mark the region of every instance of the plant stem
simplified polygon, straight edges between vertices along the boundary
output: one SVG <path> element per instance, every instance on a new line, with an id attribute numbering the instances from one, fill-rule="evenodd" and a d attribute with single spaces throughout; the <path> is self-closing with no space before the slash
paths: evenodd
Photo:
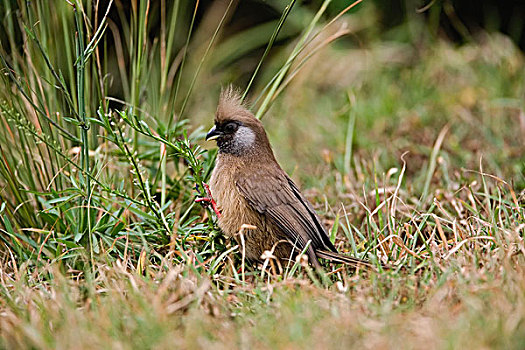
<path id="1" fill-rule="evenodd" d="M 85 93 L 85 73 L 84 38 L 81 18 L 81 14 L 78 10 L 77 6 L 74 7 L 77 39 L 77 61 L 76 65 L 77 75 L 77 88 L 78 114 L 80 119 L 81 137 L 81 165 L 84 171 L 84 178 L 86 189 L 85 199 L 83 200 L 84 204 L 80 212 L 81 216 L 79 230 L 83 232 L 82 236 L 87 230 L 90 247 L 91 258 L 93 261 L 93 253 L 91 235 L 90 205 L 91 197 L 91 183 L 90 176 L 89 149 L 89 141 L 88 132 L 89 126 L 86 120 Z M 86 229 L 83 228 L 87 224 Z"/>
<path id="2" fill-rule="evenodd" d="M 258 120 L 262 117 L 269 107 L 269 105 L 274 98 L 275 92 L 284 78 L 290 67 L 297 55 L 299 51 L 301 51 L 315 26 L 318 22 L 321 16 L 325 11 L 331 0 L 325 0 L 316 14 L 306 29 L 304 33 L 283 66 L 283 68 L 277 76 L 272 85 L 260 107 L 255 115 Z"/>

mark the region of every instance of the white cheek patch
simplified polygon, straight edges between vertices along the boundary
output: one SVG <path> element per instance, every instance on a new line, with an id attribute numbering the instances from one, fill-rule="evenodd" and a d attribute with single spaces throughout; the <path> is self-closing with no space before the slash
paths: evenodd
<path id="1" fill-rule="evenodd" d="M 248 148 L 252 146 L 255 140 L 255 133 L 249 128 L 245 126 L 240 126 L 236 132 L 234 138 L 236 146 L 240 148 Z"/>

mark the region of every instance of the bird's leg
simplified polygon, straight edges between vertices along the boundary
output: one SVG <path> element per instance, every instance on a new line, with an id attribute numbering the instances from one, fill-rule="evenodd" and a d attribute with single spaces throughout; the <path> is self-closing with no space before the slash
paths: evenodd
<path id="1" fill-rule="evenodd" d="M 221 214 L 214 199 L 213 199 L 209 186 L 205 183 L 203 183 L 203 186 L 207 195 L 206 197 L 197 198 L 194 202 L 200 203 L 205 206 L 207 205 L 211 205 L 213 210 L 219 219 L 221 216 Z"/>

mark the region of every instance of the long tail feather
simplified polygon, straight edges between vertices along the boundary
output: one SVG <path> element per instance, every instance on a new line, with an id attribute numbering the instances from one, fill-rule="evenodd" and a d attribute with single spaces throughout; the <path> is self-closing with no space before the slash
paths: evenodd
<path id="1" fill-rule="evenodd" d="M 377 267 L 370 262 L 362 259 L 347 256 L 339 253 L 322 250 L 317 250 L 316 253 L 319 258 L 323 258 L 335 263 L 339 263 L 348 265 L 356 267 L 364 267 L 372 269 L 377 269 Z M 386 269 L 386 266 L 382 265 L 382 267 Z"/>

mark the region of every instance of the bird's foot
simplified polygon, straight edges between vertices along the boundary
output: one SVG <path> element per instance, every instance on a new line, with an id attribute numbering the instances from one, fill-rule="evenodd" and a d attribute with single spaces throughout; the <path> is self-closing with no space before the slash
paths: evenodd
<path id="1" fill-rule="evenodd" d="M 217 216 L 219 218 L 221 217 L 221 213 L 215 201 L 212 196 L 209 186 L 205 183 L 203 183 L 203 186 L 206 192 L 207 196 L 205 197 L 201 197 L 196 199 L 195 202 L 199 203 L 205 207 L 209 205 L 210 205 Z"/>

